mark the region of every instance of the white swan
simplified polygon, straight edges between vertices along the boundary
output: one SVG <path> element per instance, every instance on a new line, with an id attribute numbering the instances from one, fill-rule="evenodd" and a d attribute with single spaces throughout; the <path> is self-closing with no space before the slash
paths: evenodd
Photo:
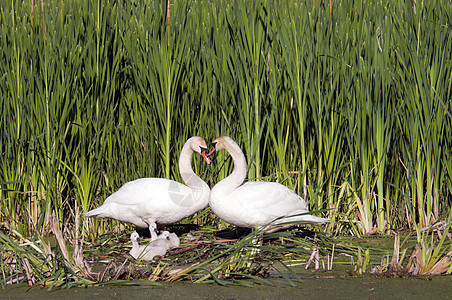
<path id="1" fill-rule="evenodd" d="M 210 160 L 207 156 L 208 149 L 205 140 L 200 137 L 196 136 L 187 140 L 182 149 L 179 161 L 179 167 L 180 173 L 186 185 L 180 183 L 172 180 L 161 178 L 145 178 L 139 179 L 126 183 L 116 192 L 108 197 L 100 207 L 87 212 L 85 217 L 112 218 L 124 222 L 131 223 L 139 227 L 144 228 L 149 227 L 151 234 L 151 241 L 157 238 L 156 231 L 158 223 L 163 225 L 175 223 L 201 210 L 207 206 L 209 198 L 210 190 L 209 186 L 198 176 L 193 171 L 191 165 L 191 157 L 194 152 L 201 154 L 207 163 L 210 164 Z"/>
<path id="2" fill-rule="evenodd" d="M 275 182 L 247 182 L 243 183 L 246 177 L 246 170 L 247 166 L 245 156 L 235 141 L 226 136 L 221 136 L 214 140 L 212 144 L 213 148 L 209 155 L 216 151 L 227 150 L 233 159 L 234 167 L 233 172 L 214 186 L 211 191 L 209 204 L 213 212 L 221 219 L 231 224 L 241 227 L 250 228 L 254 228 L 258 227 L 268 232 L 272 232 L 291 225 L 276 225 L 289 222 L 308 223 L 324 223 L 329 222 L 329 219 L 321 218 L 308 214 L 309 210 L 304 199 L 299 196 L 295 192 L 283 185 Z"/>
<path id="3" fill-rule="evenodd" d="M 145 246 L 140 246 L 138 243 L 140 239 L 138 234 L 135 230 L 131 235 L 132 248 L 129 253 L 129 254 L 136 259 L 140 259 L 143 261 L 150 261 L 156 256 L 162 256 L 166 254 L 167 250 L 174 248 L 179 246 L 180 241 L 176 234 L 165 231 L 160 235 L 156 239 Z"/>

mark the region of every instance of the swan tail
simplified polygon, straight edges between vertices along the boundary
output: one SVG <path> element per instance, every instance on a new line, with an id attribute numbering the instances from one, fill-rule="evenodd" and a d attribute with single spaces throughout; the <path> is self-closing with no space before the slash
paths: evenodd
<path id="1" fill-rule="evenodd" d="M 309 212 L 306 212 L 302 214 L 301 215 L 288 217 L 284 219 L 283 220 L 283 221 L 292 223 L 310 224 L 308 223 L 324 224 L 330 222 L 330 219 L 318 217 L 313 215 L 309 214 Z"/>
<path id="2" fill-rule="evenodd" d="M 311 215 L 305 215 L 307 216 L 303 216 L 303 220 L 301 221 L 308 223 L 315 223 L 322 224 L 330 222 L 330 219 L 326 218 L 323 218 Z"/>
<path id="3" fill-rule="evenodd" d="M 102 213 L 104 212 L 104 209 L 101 207 L 88 211 L 85 215 L 87 217 L 100 217 L 98 218 L 102 217 Z"/>

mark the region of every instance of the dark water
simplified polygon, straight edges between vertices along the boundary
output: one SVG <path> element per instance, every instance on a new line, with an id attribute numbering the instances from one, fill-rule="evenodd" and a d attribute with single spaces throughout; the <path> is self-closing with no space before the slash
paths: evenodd
<path id="1" fill-rule="evenodd" d="M 303 281 L 297 283 L 295 288 L 279 282 L 277 287 L 257 285 L 253 287 L 222 286 L 207 284 L 173 283 L 160 286 L 118 286 L 79 288 L 56 290 L 48 292 L 44 289 L 36 288 L 30 289 L 23 287 L 14 289 L 10 288 L 0 290 L 0 299 L 452 299 L 452 276 L 445 276 L 429 278 L 382 278 L 361 276 L 357 277 L 344 276 L 340 277 L 326 273 L 321 273 L 314 276 L 302 277 Z"/>

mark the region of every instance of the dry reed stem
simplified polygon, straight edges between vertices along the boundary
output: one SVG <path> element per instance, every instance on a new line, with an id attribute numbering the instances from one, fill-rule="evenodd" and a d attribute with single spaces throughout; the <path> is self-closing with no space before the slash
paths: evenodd
<path id="1" fill-rule="evenodd" d="M 332 270 L 334 258 L 335 244 L 333 244 L 331 257 L 331 261 L 329 255 L 328 253 L 328 270 Z"/>
<path id="2" fill-rule="evenodd" d="M 410 270 L 408 274 L 415 275 L 440 275 L 445 273 L 451 265 L 452 261 L 450 259 L 452 255 L 452 250 L 448 253 L 437 262 L 429 271 L 425 272 L 424 267 L 421 260 L 422 256 L 422 252 L 418 244 L 415 248 L 411 256 L 408 265 L 403 270 Z"/>
<path id="3" fill-rule="evenodd" d="M 187 271 L 199 264 L 201 263 L 199 262 L 197 262 L 186 268 L 181 270 L 177 270 L 178 272 L 174 274 L 169 273 L 170 276 L 171 274 L 171 277 L 166 281 L 171 282 L 172 282 L 178 279 L 182 276 L 188 274 L 183 274 Z"/>
<path id="4" fill-rule="evenodd" d="M 452 255 L 452 251 L 450 251 L 433 266 L 431 270 L 424 274 L 425 275 L 438 275 L 445 274 L 451 265 L 452 263 L 451 259 Z"/>
<path id="5" fill-rule="evenodd" d="M 79 243 L 78 239 L 76 237 L 73 256 L 75 264 L 72 264 L 69 255 L 66 245 L 66 242 L 61 232 L 55 212 L 54 210 L 52 213 L 52 230 L 54 234 L 64 258 L 66 266 L 80 273 L 82 277 L 92 280 L 94 279 L 93 274 L 91 268 L 84 258 L 83 253 L 83 247 Z M 83 244 L 83 238 L 82 241 Z"/>
<path id="6" fill-rule="evenodd" d="M 320 266 L 319 255 L 319 251 L 320 250 L 316 249 L 315 256 L 315 270 L 319 270 Z"/>
<path id="7" fill-rule="evenodd" d="M 65 260 L 65 264 L 69 267 L 69 256 L 65 241 L 60 230 L 57 218 L 55 212 L 56 211 L 52 211 L 52 230 L 56 238 Z"/>
<path id="8" fill-rule="evenodd" d="M 105 270 L 98 273 L 97 281 L 99 282 L 103 282 L 104 278 L 105 278 L 105 274 L 113 267 L 114 263 L 112 260 L 107 264 L 107 265 L 105 269 L 103 269 Z"/>
<path id="9" fill-rule="evenodd" d="M 6 282 L 5 285 L 11 285 L 21 281 L 22 280 L 27 276 L 23 275 L 19 275 L 19 276 L 13 279 Z"/>
<path id="10" fill-rule="evenodd" d="M 36 280 L 31 272 L 32 272 L 32 269 L 29 262 L 28 258 L 23 258 L 24 267 L 25 273 L 26 271 L 27 283 L 29 287 L 33 286 L 36 282 Z"/>
<path id="11" fill-rule="evenodd" d="M 319 251 L 316 247 L 316 249 L 314 249 L 310 257 L 307 262 L 305 269 L 307 270 L 310 266 L 313 261 L 315 262 L 315 269 L 318 270 L 319 268 Z"/>
<path id="12" fill-rule="evenodd" d="M 45 22 L 44 18 L 45 20 L 44 15 L 44 0 L 41 0 L 41 4 L 42 20 L 43 34 L 44 40 L 46 36 L 45 35 Z"/>
<path id="13" fill-rule="evenodd" d="M 122 273 L 121 273 L 125 266 L 125 265 L 128 261 L 127 257 L 125 260 L 119 268 L 112 280 L 117 280 Z"/>
<path id="14" fill-rule="evenodd" d="M 187 246 L 178 250 L 172 251 L 171 252 L 172 255 L 174 255 L 182 253 L 192 249 L 194 249 L 200 246 L 200 245 L 207 244 L 211 244 L 214 242 L 210 241 L 196 241 L 195 244 Z M 235 240 L 217 240 L 220 242 L 237 241 Z"/>

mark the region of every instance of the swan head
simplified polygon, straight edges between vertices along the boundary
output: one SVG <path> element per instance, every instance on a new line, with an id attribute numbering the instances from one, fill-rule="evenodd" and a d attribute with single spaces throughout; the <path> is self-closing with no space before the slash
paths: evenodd
<path id="1" fill-rule="evenodd" d="M 190 142 L 190 146 L 193 151 L 199 153 L 204 159 L 207 163 L 208 164 L 212 163 L 209 157 L 209 150 L 206 141 L 202 138 L 198 136 L 195 136 L 191 138 L 189 140 Z"/>
<path id="2" fill-rule="evenodd" d="M 130 238 L 132 242 L 136 242 L 140 241 L 140 239 L 139 235 L 136 231 L 131 234 Z"/>
<path id="3" fill-rule="evenodd" d="M 231 147 L 231 145 L 236 145 L 235 141 L 229 137 L 227 136 L 219 136 L 221 137 L 217 137 L 212 143 L 212 147 L 210 151 L 207 155 L 208 156 L 212 155 L 212 154 L 221 150 L 230 149 Z"/>

